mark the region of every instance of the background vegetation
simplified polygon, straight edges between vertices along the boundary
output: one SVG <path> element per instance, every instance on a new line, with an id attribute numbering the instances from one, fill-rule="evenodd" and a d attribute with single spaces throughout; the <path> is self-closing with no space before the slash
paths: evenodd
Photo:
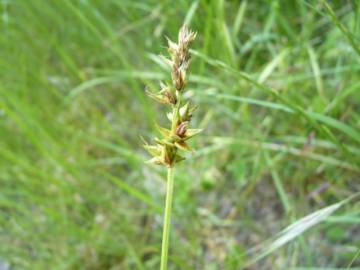
<path id="1" fill-rule="evenodd" d="M 198 32 L 187 95 L 200 105 L 193 125 L 205 128 L 205 132 L 193 141 L 193 147 L 198 150 L 179 167 L 175 181 L 174 209 L 170 256 L 170 269 L 359 269 L 360 215 L 358 199 L 360 168 L 360 6 L 358 1 L 223 1 L 96 0 L 52 1 L 1 0 L 0 77 L 0 269 L 157 269 L 159 264 L 165 169 L 143 165 L 148 156 L 141 148 L 140 134 L 149 139 L 155 135 L 154 123 L 162 109 L 144 95 L 145 84 L 156 90 L 158 80 L 168 80 L 168 71 L 158 54 L 165 54 L 166 36 L 174 39 L 183 22 Z"/>

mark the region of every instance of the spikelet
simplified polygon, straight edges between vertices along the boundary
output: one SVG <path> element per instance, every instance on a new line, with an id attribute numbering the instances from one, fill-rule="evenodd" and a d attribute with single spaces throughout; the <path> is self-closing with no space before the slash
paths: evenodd
<path id="1" fill-rule="evenodd" d="M 168 39 L 168 50 L 170 58 L 165 58 L 165 62 L 169 64 L 171 68 L 171 75 L 172 85 L 160 82 L 160 91 L 156 93 L 146 90 L 148 96 L 160 103 L 168 105 L 172 107 L 172 112 L 166 113 L 171 123 L 170 129 L 158 126 L 156 127 L 162 138 L 155 138 L 156 145 L 150 145 L 145 142 L 144 147 L 153 157 L 149 162 L 154 164 L 163 165 L 170 167 L 185 159 L 179 153 L 180 150 L 185 151 L 192 151 L 186 141 L 201 132 L 201 129 L 190 129 L 189 127 L 192 116 L 196 108 L 188 102 L 182 103 L 182 96 L 186 83 L 186 74 L 190 64 L 190 58 L 189 49 L 191 44 L 196 37 L 196 33 L 191 31 L 184 25 L 180 30 L 178 36 L 178 42 L 176 43 Z"/>

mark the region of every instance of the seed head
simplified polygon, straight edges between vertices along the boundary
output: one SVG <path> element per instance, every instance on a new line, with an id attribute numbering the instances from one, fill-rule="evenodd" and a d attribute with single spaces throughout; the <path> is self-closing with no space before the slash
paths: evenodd
<path id="1" fill-rule="evenodd" d="M 170 59 L 165 59 L 167 63 L 171 66 L 171 77 L 173 86 L 164 83 L 160 83 L 160 91 L 155 93 L 146 89 L 146 93 L 155 100 L 163 104 L 169 104 L 172 108 L 172 112 L 167 113 L 167 116 L 171 122 L 171 130 L 157 125 L 157 128 L 162 137 L 160 139 L 155 138 L 156 145 L 150 145 L 145 142 L 144 148 L 154 157 L 149 162 L 170 167 L 184 159 L 179 153 L 179 150 L 192 151 L 186 141 L 201 132 L 201 129 L 189 129 L 189 124 L 196 107 L 187 102 L 184 105 L 181 100 L 182 92 L 186 83 L 186 75 L 190 62 L 189 48 L 192 42 L 196 38 L 196 33 L 191 31 L 184 25 L 180 30 L 178 36 L 178 42 L 175 43 L 168 39 L 168 51 L 170 55 Z"/>

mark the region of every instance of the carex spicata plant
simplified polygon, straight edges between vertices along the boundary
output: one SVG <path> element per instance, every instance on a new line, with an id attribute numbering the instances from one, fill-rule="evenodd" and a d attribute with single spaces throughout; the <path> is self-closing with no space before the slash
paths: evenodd
<path id="1" fill-rule="evenodd" d="M 171 67 L 171 79 L 172 83 L 160 83 L 160 91 L 154 92 L 146 90 L 148 96 L 161 103 L 169 106 L 172 110 L 166 115 L 171 123 L 168 128 L 157 125 L 157 128 L 161 136 L 160 138 L 155 138 L 155 145 L 150 145 L 145 143 L 144 147 L 153 157 L 149 162 L 154 164 L 167 166 L 167 186 L 164 219 L 162 240 L 161 263 L 160 269 L 163 270 L 167 269 L 168 251 L 172 201 L 173 194 L 174 168 L 176 164 L 185 159 L 181 154 L 182 151 L 192 151 L 188 144 L 188 140 L 199 133 L 202 129 L 193 129 L 189 128 L 191 119 L 196 107 L 190 104 L 190 102 L 183 99 L 183 94 L 185 90 L 187 73 L 190 63 L 189 47 L 196 37 L 196 33 L 191 31 L 184 25 L 180 30 L 178 36 L 178 42 L 176 43 L 168 39 L 168 51 L 171 58 L 164 58 L 165 62 Z"/>

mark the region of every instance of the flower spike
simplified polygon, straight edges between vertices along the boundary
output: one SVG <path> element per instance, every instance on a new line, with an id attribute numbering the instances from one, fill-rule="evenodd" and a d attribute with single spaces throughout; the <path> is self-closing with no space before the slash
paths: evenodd
<path id="1" fill-rule="evenodd" d="M 167 38 L 168 45 L 169 59 L 164 57 L 164 61 L 171 67 L 171 74 L 172 86 L 161 82 L 159 92 L 146 91 L 149 97 L 163 104 L 167 104 L 172 106 L 172 112 L 167 112 L 167 117 L 172 123 L 170 129 L 165 128 L 157 125 L 157 128 L 162 138 L 155 138 L 156 145 L 149 145 L 145 143 L 144 148 L 154 157 L 148 162 L 155 164 L 164 165 L 171 167 L 175 164 L 185 159 L 185 158 L 179 155 L 179 151 L 192 151 L 186 141 L 201 132 L 201 129 L 189 129 L 192 116 L 197 107 L 191 105 L 189 101 L 183 103 L 181 99 L 186 84 L 187 72 L 190 62 L 190 56 L 189 49 L 192 42 L 196 37 L 196 33 L 183 26 L 179 31 L 177 44 Z"/>

